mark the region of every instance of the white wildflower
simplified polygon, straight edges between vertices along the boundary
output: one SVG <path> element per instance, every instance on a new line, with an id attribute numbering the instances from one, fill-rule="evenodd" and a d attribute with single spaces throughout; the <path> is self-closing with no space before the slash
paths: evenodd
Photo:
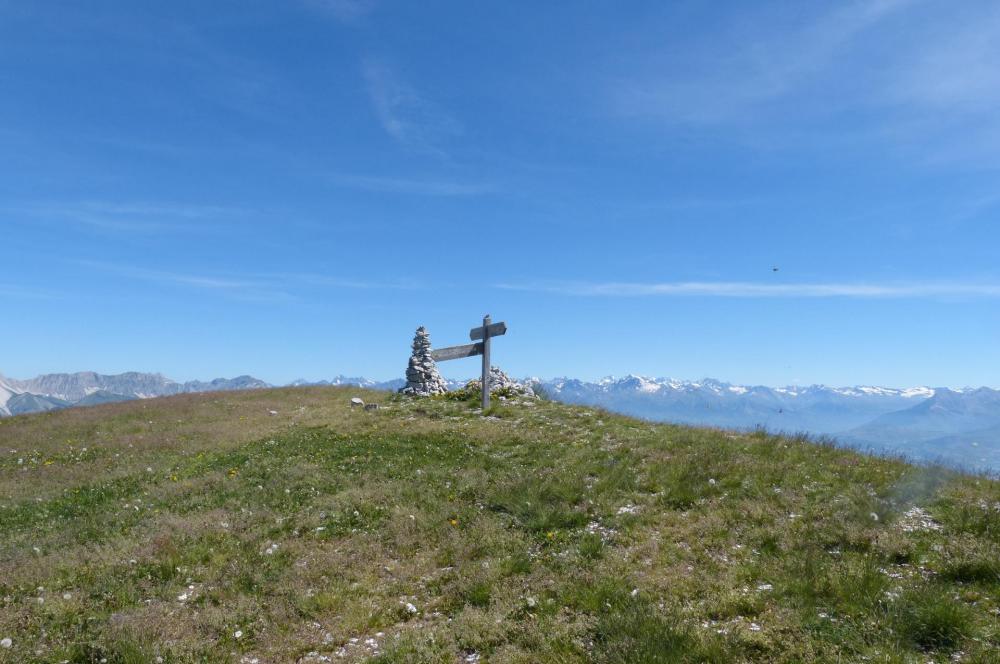
<path id="1" fill-rule="evenodd" d="M 234 633 L 234 638 L 238 639 L 242 638 L 243 634 L 244 633 L 240 630 L 236 630 Z"/>

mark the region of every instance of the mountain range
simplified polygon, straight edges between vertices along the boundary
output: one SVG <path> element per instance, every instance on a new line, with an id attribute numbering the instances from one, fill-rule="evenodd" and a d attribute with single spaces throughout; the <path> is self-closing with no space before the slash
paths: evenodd
<path id="1" fill-rule="evenodd" d="M 104 375 L 93 372 L 79 372 L 70 374 L 45 374 L 29 380 L 18 380 L 0 376 L 0 416 L 24 414 L 74 406 L 94 405 L 102 403 L 197 392 L 264 388 L 271 386 L 264 381 L 245 375 L 230 379 L 216 379 L 208 382 L 200 381 L 177 382 L 158 374 L 131 372 L 114 375 Z"/>
<path id="2" fill-rule="evenodd" d="M 771 431 L 800 432 L 832 438 L 843 444 L 878 452 L 901 453 L 915 460 L 938 461 L 974 470 L 1000 472 L 1000 390 L 916 387 L 905 389 L 865 386 L 839 388 L 820 385 L 779 387 L 737 385 L 712 379 L 691 381 L 630 375 L 591 382 L 570 378 L 527 380 L 536 390 L 557 401 L 600 407 L 649 420 L 740 429 L 763 427 Z M 69 374 L 47 374 L 27 381 L 0 377 L 0 417 L 68 407 L 203 391 L 255 389 L 272 386 L 249 375 L 205 381 L 176 382 L 158 374 L 132 372 L 115 375 L 84 372 Z M 339 376 L 323 381 L 294 380 L 291 385 L 348 385 L 394 391 L 403 385 L 403 380 L 378 381 L 362 377 Z M 448 381 L 450 389 L 463 385 L 465 381 Z"/>

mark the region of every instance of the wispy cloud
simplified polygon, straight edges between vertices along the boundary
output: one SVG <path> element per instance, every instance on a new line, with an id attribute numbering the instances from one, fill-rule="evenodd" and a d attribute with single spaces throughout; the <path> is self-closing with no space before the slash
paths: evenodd
<path id="1" fill-rule="evenodd" d="M 233 299 L 257 302 L 279 302 L 297 300 L 304 296 L 305 291 L 316 289 L 383 290 L 410 290 L 422 287 L 419 283 L 409 280 L 370 279 L 359 277 L 344 277 L 312 273 L 259 273 L 255 274 L 188 272 L 155 269 L 98 261 L 75 261 L 82 267 L 115 275 L 126 279 L 148 282 L 164 286 L 179 286 L 212 293 Z"/>
<path id="2" fill-rule="evenodd" d="M 492 184 L 475 182 L 462 182 L 444 179 L 419 179 L 341 174 L 335 174 L 330 177 L 334 183 L 340 186 L 382 193 L 393 193 L 413 195 L 440 196 L 472 196 L 490 193 L 497 189 Z"/>
<path id="3" fill-rule="evenodd" d="M 831 65 L 856 37 L 912 4 L 912 0 L 881 0 L 843 4 L 833 11 L 790 30 L 786 24 L 776 31 L 765 17 L 750 17 L 746 23 L 754 28 L 736 30 L 730 42 L 721 46 L 713 41 L 712 50 L 692 53 L 697 60 L 682 68 L 675 63 L 661 65 L 662 73 L 655 69 L 627 78 L 618 85 L 614 97 L 623 113 L 637 115 L 648 115 L 701 124 L 744 119 L 751 108 L 786 95 L 814 75 Z M 647 54 L 647 59 L 653 63 L 662 62 L 661 58 Z"/>
<path id="4" fill-rule="evenodd" d="M 170 203 L 95 201 L 83 201 L 70 203 L 52 204 L 32 204 L 7 208 L 4 212 L 14 215 L 23 215 L 52 223 L 74 224 L 102 231 L 121 232 L 154 233 L 168 231 L 206 230 L 229 224 L 251 212 L 247 210 L 229 206 Z"/>
<path id="5" fill-rule="evenodd" d="M 95 261 L 79 261 L 78 265 L 116 275 L 123 278 L 170 286 L 179 286 L 217 293 L 235 299 L 262 302 L 286 301 L 296 299 L 293 295 L 269 281 L 238 276 L 203 274 L 150 269 L 132 266 Z"/>
<path id="6" fill-rule="evenodd" d="M 502 283 L 495 286 L 501 289 L 579 296 L 632 297 L 651 296 L 691 296 L 745 298 L 875 298 L 1000 297 L 1000 283 L 924 282 L 900 283 L 771 283 L 749 282 L 672 282 L 650 283 L 622 282 L 534 282 L 530 283 Z"/>
<path id="7" fill-rule="evenodd" d="M 372 59 L 363 61 L 362 70 L 373 109 L 384 131 L 399 142 L 411 148 L 431 153 L 444 154 L 440 144 L 446 139 L 460 134 L 462 129 L 459 123 L 450 113 L 416 91 L 413 87 L 401 80 L 386 63 Z"/>
<path id="8" fill-rule="evenodd" d="M 7 299 L 58 299 L 60 296 L 48 290 L 41 289 L 14 284 L 6 284 L 0 283 L 0 298 Z"/>
<path id="9" fill-rule="evenodd" d="M 989 10 L 964 16 L 964 21 L 953 22 L 947 30 L 936 29 L 932 38 L 922 39 L 919 50 L 913 53 L 886 92 L 902 103 L 916 104 L 936 110 L 976 112 L 993 111 L 1000 105 L 1000 69 L 996 66 L 1000 53 L 1000 8 L 988 3 Z"/>
<path id="10" fill-rule="evenodd" d="M 303 284 L 308 286 L 325 287 L 340 289 L 365 290 L 416 290 L 424 287 L 423 283 L 410 279 L 379 279 L 348 277 L 342 277 L 311 273 L 280 273 L 267 276 L 285 283 Z"/>
<path id="11" fill-rule="evenodd" d="M 894 147 L 912 160 L 916 152 L 922 163 L 995 162 L 1000 152 L 1000 40 L 1000 8 L 994 3 L 966 3 L 959 12 L 948 5 L 909 0 L 833 3 L 833 9 L 817 11 L 814 4 L 791 16 L 774 14 L 764 5 L 748 5 L 720 27 L 712 40 L 684 42 L 684 35 L 618 58 L 625 68 L 611 78 L 607 94 L 617 115 L 678 125 L 733 129 L 738 140 L 764 146 L 835 145 L 873 142 Z"/>
<path id="12" fill-rule="evenodd" d="M 326 12 L 343 23 L 352 24 L 362 19 L 374 10 L 376 3 L 372 0 L 306 0 L 306 4 Z"/>

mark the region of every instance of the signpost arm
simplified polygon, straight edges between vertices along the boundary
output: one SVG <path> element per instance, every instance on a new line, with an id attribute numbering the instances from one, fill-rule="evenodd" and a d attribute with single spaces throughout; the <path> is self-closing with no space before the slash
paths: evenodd
<path id="1" fill-rule="evenodd" d="M 483 336 L 482 369 L 482 411 L 485 412 L 490 406 L 490 387 L 489 383 L 490 371 L 490 343 L 489 326 L 491 322 L 491 317 L 487 314 L 483 320 L 483 328 L 484 332 Z"/>

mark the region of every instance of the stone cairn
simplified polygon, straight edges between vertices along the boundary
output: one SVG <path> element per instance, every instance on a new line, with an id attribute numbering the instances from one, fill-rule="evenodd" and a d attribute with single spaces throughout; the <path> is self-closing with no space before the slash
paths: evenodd
<path id="1" fill-rule="evenodd" d="M 499 393 L 507 393 L 516 396 L 532 398 L 538 398 L 534 391 L 529 385 L 517 382 L 496 366 L 491 366 L 490 371 L 490 390 L 491 394 Z M 475 379 L 466 384 L 465 389 L 472 390 L 481 390 L 481 379 Z"/>
<path id="2" fill-rule="evenodd" d="M 418 396 L 428 396 L 447 392 L 446 383 L 438 371 L 435 362 L 430 355 L 431 351 L 430 339 L 425 327 L 421 326 L 417 330 L 412 345 L 412 352 L 406 372 L 407 385 L 400 389 L 400 393 Z"/>

